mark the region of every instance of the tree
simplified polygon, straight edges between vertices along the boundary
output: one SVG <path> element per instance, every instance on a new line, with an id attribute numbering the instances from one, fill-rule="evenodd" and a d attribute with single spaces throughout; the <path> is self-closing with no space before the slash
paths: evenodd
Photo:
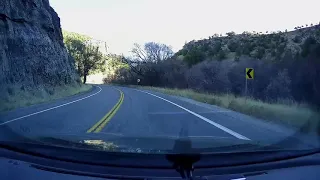
<path id="1" fill-rule="evenodd" d="M 222 60 L 226 58 L 226 54 L 224 50 L 222 49 L 221 49 L 218 54 L 218 59 L 221 60 Z"/>
<path id="2" fill-rule="evenodd" d="M 83 68 L 82 57 L 85 46 L 85 42 L 89 40 L 90 38 L 86 36 L 71 32 L 63 31 L 64 41 L 64 43 L 67 49 L 69 54 L 73 57 L 75 61 L 75 65 L 79 75 L 82 77 L 83 77 Z"/>
<path id="3" fill-rule="evenodd" d="M 273 78 L 268 86 L 267 86 L 266 90 L 266 94 L 268 99 L 277 100 L 277 99 L 282 98 L 286 99 L 291 98 L 291 92 L 290 88 L 291 84 L 291 80 L 288 74 L 288 70 L 287 69 L 283 69 L 285 70 L 279 72 L 277 76 L 278 77 Z"/>
<path id="4" fill-rule="evenodd" d="M 191 66 L 200 62 L 204 60 L 205 56 L 204 53 L 197 48 L 193 48 L 189 51 L 188 51 L 187 55 L 184 57 L 184 61 L 190 66 Z"/>
<path id="5" fill-rule="evenodd" d="M 315 46 L 317 42 L 315 38 L 311 37 L 307 37 L 309 38 L 306 38 L 303 44 L 301 45 L 302 51 L 301 53 L 302 57 L 307 57 L 312 50 L 314 46 L 314 44 Z"/>
<path id="6" fill-rule="evenodd" d="M 129 65 L 123 62 L 122 59 L 123 57 L 119 55 L 113 54 L 108 54 L 106 58 L 107 58 L 106 67 L 104 73 L 105 77 L 103 81 L 106 83 L 125 83 L 123 82 L 119 82 L 119 79 L 121 79 L 121 75 L 125 76 L 127 79 L 132 77 L 128 70 L 129 70 Z"/>
<path id="7" fill-rule="evenodd" d="M 119 71 L 121 77 L 126 77 L 128 80 L 122 80 L 128 83 L 132 83 L 133 79 L 137 79 L 137 78 L 141 79 L 141 85 L 147 85 L 152 86 L 161 84 L 163 79 L 162 77 L 166 70 L 163 65 L 164 62 L 169 60 L 173 57 L 173 52 L 170 47 L 164 44 L 157 43 L 153 42 L 147 42 L 143 47 L 139 44 L 135 43 L 131 51 L 133 57 L 126 57 L 122 56 L 122 61 L 129 66 L 128 70 L 122 70 L 122 72 Z M 189 55 L 186 54 L 183 59 Z M 126 76 L 129 74 L 131 76 Z M 187 45 L 184 46 L 187 47 Z"/>
<path id="8" fill-rule="evenodd" d="M 265 49 L 262 47 L 257 47 L 253 53 L 253 55 L 252 56 L 259 59 L 262 59 L 265 53 Z"/>
<path id="9" fill-rule="evenodd" d="M 227 92 L 228 87 L 230 82 L 229 81 L 227 75 L 228 70 L 230 66 L 230 63 L 226 61 L 204 61 L 192 67 L 185 73 L 186 75 L 186 79 L 188 86 L 188 88 L 196 89 L 197 91 L 222 92 Z"/>
<path id="10" fill-rule="evenodd" d="M 135 43 L 134 46 L 131 51 L 133 54 L 134 58 L 140 61 L 145 62 L 153 62 L 157 63 L 157 62 L 165 60 L 173 56 L 173 52 L 171 48 L 172 47 L 166 46 L 168 45 L 152 42 L 147 42 L 149 43 L 145 43 L 144 47 L 142 48 L 139 44 Z"/>
<path id="11" fill-rule="evenodd" d="M 301 43 L 302 41 L 302 37 L 298 35 L 297 35 L 293 38 L 293 42 L 297 43 Z"/>
<path id="12" fill-rule="evenodd" d="M 102 67 L 105 63 L 102 53 L 100 52 L 99 45 L 91 43 L 89 43 L 85 46 L 83 54 L 83 82 L 86 83 L 87 77 L 89 74 L 89 73 Z"/>
<path id="13" fill-rule="evenodd" d="M 230 40 L 228 43 L 228 49 L 232 52 L 236 52 L 237 49 L 239 45 L 237 41 L 233 40 Z"/>
<path id="14" fill-rule="evenodd" d="M 75 65 L 79 75 L 84 78 L 83 79 L 83 83 L 86 83 L 87 76 L 93 71 L 98 70 L 96 69 L 102 68 L 105 63 L 105 59 L 101 51 L 101 41 L 98 41 L 94 40 L 88 36 L 75 33 L 71 32 L 63 31 L 64 41 L 66 47 L 69 53 L 75 60 Z M 104 44 L 106 50 L 106 44 Z"/>
<path id="15" fill-rule="evenodd" d="M 235 32 L 231 31 L 232 32 L 228 32 L 225 34 L 229 37 L 235 36 L 237 34 Z"/>
<path id="16" fill-rule="evenodd" d="M 211 48 L 209 52 L 211 52 L 209 54 L 213 56 L 217 54 L 222 48 L 222 44 L 221 41 L 216 41 L 212 48 Z"/>

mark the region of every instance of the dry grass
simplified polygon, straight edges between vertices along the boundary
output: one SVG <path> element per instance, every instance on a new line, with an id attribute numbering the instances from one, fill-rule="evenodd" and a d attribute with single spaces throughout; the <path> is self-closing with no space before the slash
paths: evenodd
<path id="1" fill-rule="evenodd" d="M 171 89 L 166 88 L 146 87 L 136 87 L 139 88 L 156 91 L 167 94 L 185 97 L 188 98 L 193 99 L 197 101 L 215 105 L 242 113 L 248 115 L 258 118 L 279 123 L 285 124 L 296 128 L 300 128 L 307 125 L 307 131 L 311 130 L 311 129 L 316 127 L 320 118 L 319 113 L 306 105 L 300 105 L 294 102 L 287 101 L 285 104 L 281 102 L 273 103 L 272 104 L 253 99 L 241 97 L 235 97 L 234 95 L 226 94 L 222 95 L 199 93 L 195 92 L 191 90 Z"/>
<path id="2" fill-rule="evenodd" d="M 7 87 L 7 91 L 2 93 L 0 99 L 0 112 L 3 111 L 7 111 L 22 107 L 24 107 L 32 105 L 41 103 L 48 102 L 73 95 L 84 92 L 89 91 L 92 87 L 91 85 L 75 84 L 67 86 L 51 87 L 50 87 L 27 90 L 20 87 L 14 86 L 16 87 Z"/>

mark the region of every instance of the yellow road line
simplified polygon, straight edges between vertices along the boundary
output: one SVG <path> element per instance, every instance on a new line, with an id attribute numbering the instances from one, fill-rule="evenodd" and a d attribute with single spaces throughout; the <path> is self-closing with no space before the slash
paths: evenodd
<path id="1" fill-rule="evenodd" d="M 113 107 L 105 116 L 92 127 L 86 132 L 89 133 L 94 132 L 96 133 L 100 132 L 106 125 L 110 120 L 116 113 L 120 107 L 123 102 L 124 98 L 124 95 L 122 91 L 118 89 L 117 89 L 120 93 L 120 97 L 116 105 L 114 106 Z"/>

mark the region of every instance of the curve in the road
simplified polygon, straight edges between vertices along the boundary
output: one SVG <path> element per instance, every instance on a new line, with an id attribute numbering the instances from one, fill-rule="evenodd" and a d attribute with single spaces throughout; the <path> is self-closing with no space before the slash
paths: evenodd
<path id="1" fill-rule="evenodd" d="M 72 104 L 79 101 L 83 100 L 96 95 L 100 93 L 102 90 L 103 89 L 98 86 L 97 86 L 99 89 L 99 91 L 95 93 L 79 99 L 66 103 L 56 106 L 46 109 L 33 113 L 26 115 L 16 118 L 9 120 L 0 124 L 0 126 L 12 122 L 25 118 L 36 115 L 42 113 L 55 109 L 71 104 Z"/>
<path id="2" fill-rule="evenodd" d="M 101 131 L 111 119 L 116 113 L 120 107 L 124 99 L 124 93 L 120 90 L 116 88 L 120 93 L 120 97 L 118 101 L 114 107 L 113 105 L 113 108 L 99 121 L 86 132 L 89 133 L 93 133 L 91 132 L 97 133 Z"/>

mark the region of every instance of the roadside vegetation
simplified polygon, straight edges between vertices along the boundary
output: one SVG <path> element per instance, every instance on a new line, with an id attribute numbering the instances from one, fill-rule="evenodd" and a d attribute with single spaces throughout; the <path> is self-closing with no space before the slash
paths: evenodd
<path id="1" fill-rule="evenodd" d="M 317 128 L 320 119 L 320 115 L 318 111 L 309 106 L 305 104 L 298 104 L 294 102 L 282 101 L 271 103 L 262 102 L 262 101 L 251 98 L 237 97 L 231 94 L 222 94 L 202 93 L 196 92 L 192 90 L 186 89 L 178 89 L 164 88 L 145 86 L 132 86 L 132 87 L 146 90 L 150 90 L 160 92 L 166 94 L 184 97 L 195 100 L 201 102 L 219 106 L 225 108 L 248 115 L 264 120 L 285 125 L 296 128 L 300 128 L 300 130 L 308 132 L 314 132 Z"/>
<path id="2" fill-rule="evenodd" d="M 69 54 L 73 57 L 76 69 L 84 84 L 86 83 L 88 75 L 98 72 L 102 71 L 106 67 L 107 53 L 107 46 L 105 42 L 98 40 L 96 40 L 88 36 L 79 34 L 73 32 L 63 31 L 64 43 L 66 47 Z"/>
<path id="3" fill-rule="evenodd" d="M 255 76 L 253 80 L 248 80 L 247 96 L 269 103 L 275 103 L 280 100 L 290 101 L 300 104 L 307 104 L 320 108 L 320 24 L 305 28 L 300 28 L 294 31 L 283 32 L 253 33 L 245 32 L 241 34 L 229 33 L 225 36 L 217 35 L 202 40 L 194 41 L 185 44 L 181 50 L 173 54 L 170 48 L 165 45 L 153 42 L 142 45 L 135 45 L 132 49 L 132 56 L 119 58 L 115 64 L 125 64 L 121 66 L 113 66 L 113 76 L 105 76 L 104 83 L 131 84 L 136 85 L 139 78 L 139 85 L 148 86 L 189 89 L 200 92 L 219 94 L 223 93 L 232 94 L 237 97 L 245 96 L 245 68 L 254 68 Z M 255 52 L 263 53 L 256 57 Z M 219 52 L 223 52 L 224 56 L 219 56 Z"/>
<path id="4" fill-rule="evenodd" d="M 177 95 L 216 105 L 259 118 L 298 127 L 316 128 L 319 122 L 320 96 L 320 25 L 298 26 L 293 31 L 261 32 L 244 32 L 240 34 L 230 32 L 223 36 L 216 34 L 206 39 L 188 42 L 177 53 L 173 53 L 170 47 L 160 43 L 150 42 L 143 45 L 134 44 L 131 57 L 118 56 L 108 68 L 112 70 L 112 75 L 106 75 L 103 83 L 113 83 L 123 85 L 134 85 L 147 86 L 147 88 L 169 94 Z M 255 72 L 255 78 L 247 81 L 247 92 L 245 92 L 246 87 L 245 68 L 253 68 Z M 249 97 L 246 101 L 245 96 Z"/>
<path id="5" fill-rule="evenodd" d="M 36 104 L 48 102 L 56 100 L 81 93 L 87 92 L 87 91 L 91 90 L 92 86 L 90 85 L 80 84 L 76 83 L 74 84 L 61 86 L 51 87 L 46 87 L 30 88 L 30 89 L 22 87 L 7 87 L 7 91 L 2 93 L 3 97 L 4 98 L 0 98 L 0 112 L 5 111 L 9 111 L 14 109 L 28 106 Z"/>

